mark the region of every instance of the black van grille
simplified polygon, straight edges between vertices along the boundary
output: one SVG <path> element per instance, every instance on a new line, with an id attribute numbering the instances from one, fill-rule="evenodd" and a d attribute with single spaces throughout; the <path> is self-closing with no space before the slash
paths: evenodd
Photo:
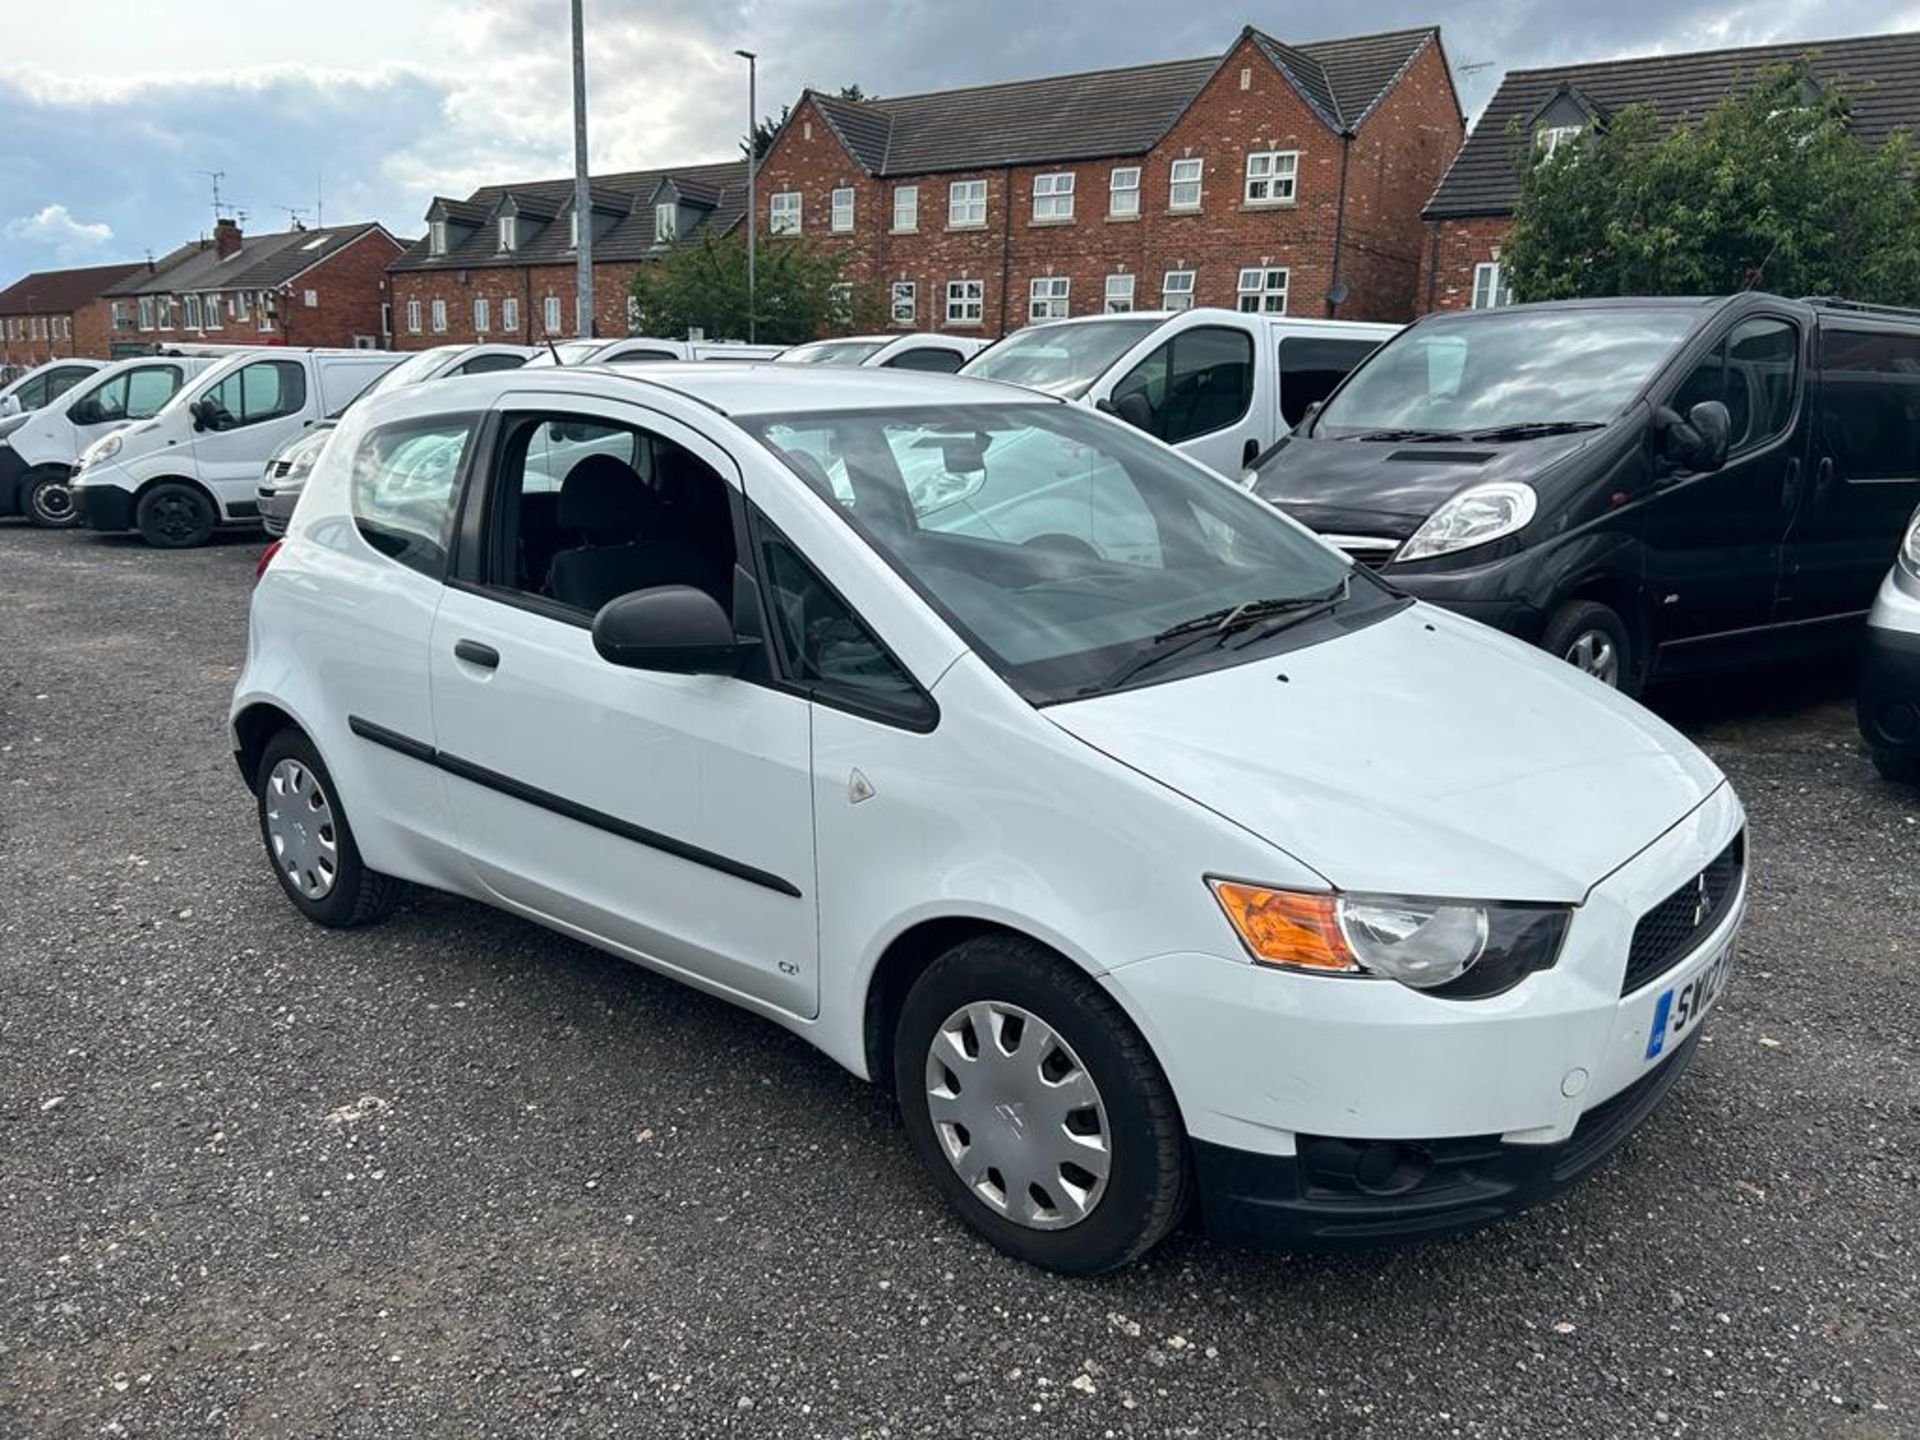
<path id="1" fill-rule="evenodd" d="M 1743 830 L 1697 875 L 1643 915 L 1636 926 L 1631 943 L 1625 977 L 1620 991 L 1623 995 L 1640 988 L 1681 961 L 1720 923 L 1737 896 L 1745 867 L 1745 834 Z"/>

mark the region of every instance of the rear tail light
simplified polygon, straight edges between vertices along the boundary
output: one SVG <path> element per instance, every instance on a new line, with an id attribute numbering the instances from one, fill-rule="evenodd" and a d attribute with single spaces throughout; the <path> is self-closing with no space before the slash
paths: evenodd
<path id="1" fill-rule="evenodd" d="M 283 543 L 282 539 L 274 539 L 265 548 L 257 561 L 255 576 L 257 582 L 261 578 L 280 549 Z"/>

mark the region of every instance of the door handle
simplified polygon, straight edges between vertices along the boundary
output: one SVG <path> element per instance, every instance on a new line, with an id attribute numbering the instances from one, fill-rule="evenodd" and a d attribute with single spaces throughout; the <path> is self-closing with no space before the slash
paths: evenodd
<path id="1" fill-rule="evenodd" d="M 1824 506 L 1831 488 L 1835 470 L 1834 463 L 1831 457 L 1823 457 L 1816 468 L 1814 487 L 1814 498 L 1816 506 Z"/>
<path id="2" fill-rule="evenodd" d="M 1781 494 L 1782 509 L 1790 515 L 1797 510 L 1800 496 L 1802 463 L 1798 456 L 1788 458 L 1785 466 Z"/>
<path id="3" fill-rule="evenodd" d="M 1252 464 L 1260 452 L 1259 442 L 1255 439 L 1248 439 L 1243 446 L 1241 461 L 1241 468 L 1244 469 Z"/>
<path id="4" fill-rule="evenodd" d="M 499 652 L 493 647 L 471 639 L 460 639 L 454 644 L 453 651 L 456 658 L 476 666 L 490 670 L 497 668 L 500 661 Z"/>

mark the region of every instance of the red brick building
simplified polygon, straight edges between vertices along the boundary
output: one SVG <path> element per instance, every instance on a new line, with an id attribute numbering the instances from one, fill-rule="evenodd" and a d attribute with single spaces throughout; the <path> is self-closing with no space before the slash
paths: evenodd
<path id="1" fill-rule="evenodd" d="M 233 220 L 221 219 L 212 236 L 183 246 L 159 260 L 147 263 L 102 292 L 88 321 L 108 337 L 105 354 L 123 356 L 181 342 L 381 348 L 390 343 L 387 266 L 406 248 L 380 225 L 367 223 L 247 236 Z"/>
<path id="2" fill-rule="evenodd" d="M 0 367 L 27 369 L 59 357 L 107 358 L 106 332 L 97 323 L 96 300 L 103 291 L 141 268 L 133 263 L 31 273 L 0 293 Z"/>
<path id="3" fill-rule="evenodd" d="M 402 350 L 481 340 L 530 344 L 575 333 L 576 239 L 574 180 L 567 178 L 482 187 L 464 200 L 437 196 L 427 210 L 427 233 L 388 267 L 393 296 L 394 344 Z M 747 167 L 742 161 L 593 177 L 589 205 L 595 280 L 596 333 L 613 336 L 629 333 L 627 298 L 637 264 L 667 255 L 709 233 L 726 234 L 744 219 Z"/>
<path id="4" fill-rule="evenodd" d="M 847 247 L 853 277 L 883 287 L 896 326 L 995 335 L 1039 319 L 1112 310 L 1214 305 L 1356 319 L 1407 320 L 1415 312 L 1421 256 L 1420 208 L 1459 147 L 1465 127 L 1437 28 L 1292 45 L 1248 27 L 1221 56 L 858 103 L 804 92 L 765 158 L 757 180 L 763 244 L 798 233 Z"/>
<path id="5" fill-rule="evenodd" d="M 1509 231 L 1530 147 L 1557 146 L 1630 105 L 1652 103 L 1676 127 L 1702 115 L 1760 70 L 1810 56 L 1816 81 L 1837 86 L 1849 99 L 1853 132 L 1874 143 L 1901 129 L 1920 132 L 1920 97 L 1913 80 L 1920 72 L 1920 32 L 1659 56 L 1509 72 L 1422 212 L 1427 232 L 1420 284 L 1420 310 L 1482 308 L 1514 300 L 1501 265 L 1501 245 Z"/>

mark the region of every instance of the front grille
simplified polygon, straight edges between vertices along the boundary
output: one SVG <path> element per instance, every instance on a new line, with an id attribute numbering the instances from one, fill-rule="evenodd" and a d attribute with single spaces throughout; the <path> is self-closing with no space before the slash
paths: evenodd
<path id="1" fill-rule="evenodd" d="M 1377 569 L 1387 563 L 1400 547 L 1401 541 L 1392 538 L 1328 533 L 1321 537 L 1339 548 L 1359 564 L 1371 569 Z"/>
<path id="2" fill-rule="evenodd" d="M 1635 927 L 1621 991 L 1623 995 L 1639 989 L 1681 961 L 1720 923 L 1737 896 L 1746 863 L 1744 830 L 1697 875 L 1643 915 Z"/>

